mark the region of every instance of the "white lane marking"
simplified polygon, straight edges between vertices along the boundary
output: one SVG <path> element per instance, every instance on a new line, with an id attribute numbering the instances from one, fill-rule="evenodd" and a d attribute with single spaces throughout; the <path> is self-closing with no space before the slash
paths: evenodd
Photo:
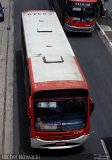
<path id="1" fill-rule="evenodd" d="M 109 42 L 110 47 L 112 48 L 112 42 Z"/>
<path id="2" fill-rule="evenodd" d="M 106 158 L 108 159 L 106 160 L 111 160 L 111 159 L 106 146 L 104 140 L 100 139 L 102 140 L 100 140 L 104 150 Z"/>
<path id="3" fill-rule="evenodd" d="M 105 32 L 102 28 L 100 24 L 97 22 L 96 23 L 98 27 L 102 33 L 103 37 L 104 35 L 105 37 L 109 43 L 109 45 L 112 49 L 112 43 L 108 37 Z"/>

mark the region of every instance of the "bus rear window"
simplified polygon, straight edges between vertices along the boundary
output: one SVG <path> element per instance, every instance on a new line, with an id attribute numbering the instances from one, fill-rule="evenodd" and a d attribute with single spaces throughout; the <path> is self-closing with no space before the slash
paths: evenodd
<path id="1" fill-rule="evenodd" d="M 35 129 L 38 131 L 64 131 L 78 129 L 84 128 L 86 126 L 87 118 L 87 98 L 77 98 L 73 99 L 57 99 L 56 101 L 54 100 L 39 101 L 35 100 L 33 106 L 34 104 L 34 109 L 35 125 Z"/>

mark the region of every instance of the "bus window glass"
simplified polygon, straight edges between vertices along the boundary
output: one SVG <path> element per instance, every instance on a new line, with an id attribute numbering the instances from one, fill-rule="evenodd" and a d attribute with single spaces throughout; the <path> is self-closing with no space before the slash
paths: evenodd
<path id="1" fill-rule="evenodd" d="M 96 12 L 94 7 L 92 8 L 86 8 L 83 10 L 84 14 L 85 18 L 86 16 L 90 18 L 94 18 L 96 16 Z"/>
<path id="2" fill-rule="evenodd" d="M 84 8 L 76 7 L 72 8 L 70 7 L 68 11 L 68 15 L 71 17 L 85 18 L 95 18 L 96 14 L 95 8 L 94 7 L 88 8 Z"/>
<path id="3" fill-rule="evenodd" d="M 86 126 L 87 114 L 87 98 L 83 98 L 82 97 L 78 98 L 58 99 L 54 100 L 50 99 L 51 100 L 46 99 L 38 100 L 34 100 L 34 109 L 35 125 L 35 129 L 38 131 L 66 131 L 71 130 L 84 128 Z"/>

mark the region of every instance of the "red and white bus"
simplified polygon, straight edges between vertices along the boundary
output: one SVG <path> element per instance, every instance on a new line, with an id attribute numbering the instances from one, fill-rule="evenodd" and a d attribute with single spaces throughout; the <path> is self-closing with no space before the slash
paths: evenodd
<path id="1" fill-rule="evenodd" d="M 94 30 L 97 16 L 98 16 L 100 10 L 100 6 L 99 4 L 101 0 L 50 0 L 51 4 L 56 12 L 62 24 L 65 31 L 74 32 L 92 32 Z"/>
<path id="2" fill-rule="evenodd" d="M 85 78 L 72 49 L 69 43 L 55 12 L 47 10 L 36 10 L 32 11 L 26 11 L 22 12 L 22 38 L 23 52 L 24 58 L 26 90 L 28 102 L 28 116 L 30 120 L 29 130 L 30 132 L 31 148 L 44 148 L 53 149 L 70 148 L 82 145 L 88 138 L 90 129 L 90 115 L 94 107 L 89 95 L 88 90 L 88 85 Z"/>

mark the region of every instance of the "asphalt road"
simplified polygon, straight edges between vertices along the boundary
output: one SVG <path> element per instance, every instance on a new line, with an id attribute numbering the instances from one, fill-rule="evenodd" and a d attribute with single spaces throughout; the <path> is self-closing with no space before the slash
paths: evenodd
<path id="1" fill-rule="evenodd" d="M 105 0 L 107 1 L 103 0 L 102 1 L 103 3 L 105 8 L 108 10 L 111 15 L 112 15 L 112 0 Z"/>
<path id="2" fill-rule="evenodd" d="M 104 148 L 101 139 L 105 144 L 110 155 L 111 151 L 112 145 L 112 98 L 112 57 L 108 50 L 98 35 L 97 30 L 91 34 L 66 34 L 81 66 L 84 72 L 86 78 L 88 82 L 91 96 L 95 102 L 95 110 L 91 118 L 91 132 L 90 137 L 86 144 L 82 147 L 68 150 L 62 150 L 56 151 L 58 150 L 42 151 L 38 150 L 30 149 L 29 145 L 28 122 L 26 112 L 27 111 L 25 103 L 24 81 L 23 78 L 22 60 L 21 45 L 21 31 L 20 33 L 21 12 L 22 10 L 33 9 L 49 9 L 49 4 L 48 6 L 47 0 L 24 0 L 20 1 L 16 0 L 14 1 L 15 5 L 14 18 L 15 34 L 14 39 L 15 37 L 15 49 L 14 47 L 15 53 L 15 65 L 14 80 L 15 78 L 14 85 L 14 134 L 14 153 L 24 154 L 29 155 L 29 154 L 34 155 L 40 155 L 40 159 L 46 159 L 44 160 L 51 159 L 70 160 L 74 159 L 81 160 L 87 160 L 85 159 L 91 160 L 101 158 L 101 157 L 106 159 Z"/>

